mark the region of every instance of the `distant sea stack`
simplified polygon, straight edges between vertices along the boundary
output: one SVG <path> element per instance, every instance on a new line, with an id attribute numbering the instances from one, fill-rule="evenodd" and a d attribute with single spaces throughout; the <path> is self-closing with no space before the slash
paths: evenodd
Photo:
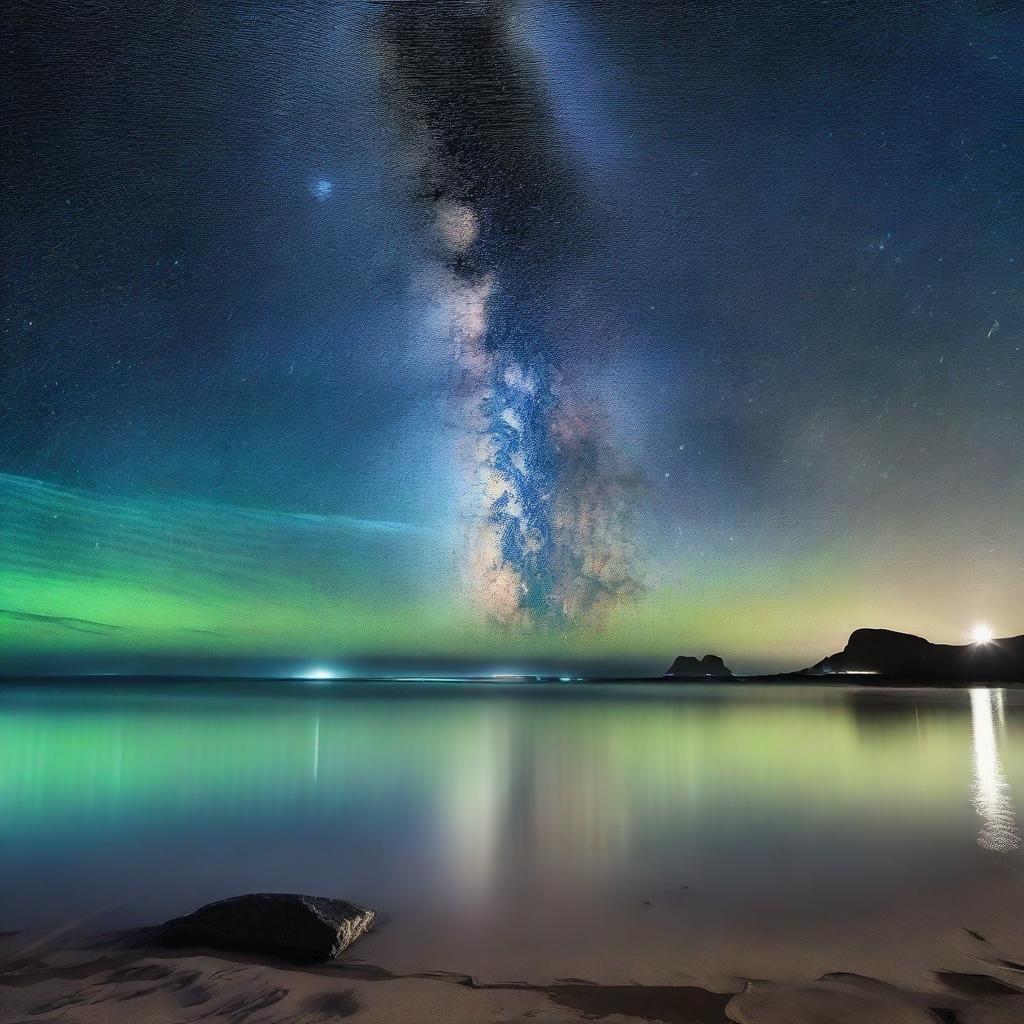
<path id="1" fill-rule="evenodd" d="M 883 629 L 859 629 L 852 633 L 844 650 L 827 658 L 803 672 L 809 675 L 864 673 L 897 679 L 951 682 L 1024 682 L 1024 635 L 959 646 L 934 644 L 919 636 Z"/>
<path id="2" fill-rule="evenodd" d="M 734 673 L 725 665 L 722 658 L 716 655 L 708 654 L 701 659 L 691 656 L 680 656 L 676 658 L 667 672 L 666 677 L 691 679 L 708 678 L 713 679 L 732 678 Z"/>

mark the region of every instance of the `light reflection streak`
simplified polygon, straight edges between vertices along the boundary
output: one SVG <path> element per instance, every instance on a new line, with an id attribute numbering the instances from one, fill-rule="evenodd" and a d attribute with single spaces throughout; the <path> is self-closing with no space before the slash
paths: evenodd
<path id="1" fill-rule="evenodd" d="M 11 920 L 48 926 L 47 905 L 76 915 L 113 896 L 129 881 L 149 893 L 134 920 L 155 920 L 244 888 L 302 889 L 348 894 L 458 936 L 463 922 L 543 928 L 592 914 L 610 919 L 680 885 L 754 898 L 780 883 L 768 860 L 787 857 L 796 866 L 776 895 L 782 901 L 806 897 L 806 872 L 833 891 L 851 874 L 898 893 L 926 855 L 930 870 L 961 875 L 965 840 L 983 864 L 990 849 L 1016 848 L 1015 812 L 999 758 L 999 690 L 937 698 L 935 707 L 897 703 L 856 709 L 837 696 L 751 699 L 686 691 L 662 699 L 573 686 L 540 690 L 438 688 L 419 698 L 354 685 L 332 690 L 240 698 L 236 688 L 204 696 L 129 693 L 115 699 L 81 692 L 57 702 L 49 693 L 8 701 L 0 715 L 0 902 Z M 978 824 L 962 804 L 969 787 L 982 825 L 981 850 L 974 846 Z M 971 714 L 973 757 L 965 758 L 967 714 Z"/>
<path id="2" fill-rule="evenodd" d="M 1015 820 L 1015 809 L 1010 788 L 1002 768 L 995 725 L 997 714 L 1002 721 L 1003 691 L 981 687 L 970 690 L 972 738 L 972 803 L 982 822 L 977 842 L 983 848 L 996 851 L 1009 851 L 1019 848 L 1020 839 Z"/>
<path id="3" fill-rule="evenodd" d="M 320 755 L 320 714 L 318 710 L 315 718 L 313 742 L 313 776 L 314 786 L 317 782 L 319 777 Z"/>
<path id="4" fill-rule="evenodd" d="M 496 871 L 501 859 L 501 845 L 509 840 L 508 827 L 510 790 L 509 781 L 513 757 L 509 721 L 501 716 L 476 722 L 476 727 L 453 736 L 450 777 L 454 783 L 447 787 L 438 810 L 439 817 L 445 821 L 443 861 L 447 864 L 453 897 L 469 909 L 487 904 L 487 895 L 494 885 Z"/>

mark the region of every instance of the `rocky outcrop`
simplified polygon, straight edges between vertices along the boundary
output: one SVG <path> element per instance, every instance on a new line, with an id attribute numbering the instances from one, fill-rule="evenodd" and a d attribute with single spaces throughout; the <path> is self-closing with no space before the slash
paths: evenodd
<path id="1" fill-rule="evenodd" d="M 893 679 L 950 682 L 1001 682 L 1024 681 L 1024 635 L 965 645 L 934 644 L 919 636 L 883 629 L 859 629 L 852 633 L 844 650 L 827 658 L 806 670 L 803 674 L 816 675 L 866 673 Z"/>
<path id="2" fill-rule="evenodd" d="M 295 894 L 249 894 L 205 905 L 189 915 L 169 921 L 160 928 L 156 937 L 162 945 L 177 947 L 206 947 L 214 949 L 257 952 L 298 962 L 330 961 L 373 925 L 375 911 L 337 899 Z"/>
<path id="3" fill-rule="evenodd" d="M 680 656 L 676 658 L 667 672 L 666 677 L 692 679 L 707 678 L 714 679 L 731 678 L 733 674 L 724 663 L 722 658 L 716 655 L 708 654 L 701 659 L 691 656 Z"/>

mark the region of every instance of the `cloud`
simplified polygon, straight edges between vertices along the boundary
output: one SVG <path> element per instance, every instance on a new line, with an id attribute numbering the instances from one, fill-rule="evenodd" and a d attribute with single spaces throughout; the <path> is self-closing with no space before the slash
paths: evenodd
<path id="1" fill-rule="evenodd" d="M 97 633 L 106 633 L 124 631 L 133 631 L 128 627 L 87 619 L 68 616 L 50 615 L 0 608 L 0 616 L 20 621 L 34 622 L 68 629 L 76 632 Z"/>

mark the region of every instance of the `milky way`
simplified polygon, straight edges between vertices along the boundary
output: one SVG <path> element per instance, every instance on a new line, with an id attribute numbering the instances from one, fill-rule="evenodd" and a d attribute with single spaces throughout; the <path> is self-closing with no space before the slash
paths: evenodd
<path id="1" fill-rule="evenodd" d="M 396 141 L 428 218 L 435 255 L 431 275 L 453 364 L 458 415 L 466 435 L 460 454 L 467 464 L 470 532 L 466 561 L 469 577 L 486 612 L 501 624 L 519 627 L 584 618 L 605 611 L 615 599 L 638 591 L 629 538 L 629 478 L 607 438 L 604 420 L 592 403 L 567 395 L 557 350 L 550 344 L 539 295 L 548 269 L 570 250 L 569 232 L 588 229 L 567 153 L 558 142 L 547 99 L 530 68 L 537 62 L 515 30 L 514 6 L 441 4 L 429 8 L 397 4 L 381 15 L 379 29 L 382 81 L 393 115 Z"/>

